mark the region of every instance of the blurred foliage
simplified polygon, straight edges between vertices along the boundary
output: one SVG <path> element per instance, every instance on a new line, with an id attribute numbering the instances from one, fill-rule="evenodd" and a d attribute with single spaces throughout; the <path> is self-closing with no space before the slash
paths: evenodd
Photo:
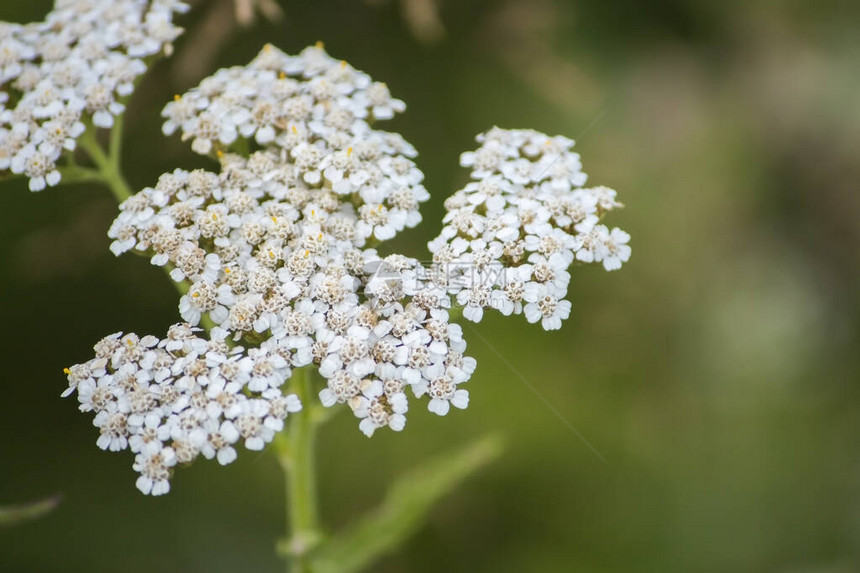
<path id="1" fill-rule="evenodd" d="M 454 489 L 467 477 L 495 459 L 503 452 L 502 441 L 496 437 L 488 437 L 479 440 L 454 453 L 448 453 L 421 465 L 406 475 L 399 478 L 390 486 L 384 502 L 374 511 L 348 527 L 345 531 L 334 533 L 332 539 L 313 557 L 311 567 L 316 573 L 352 573 L 366 569 L 383 555 L 394 551 L 421 527 L 437 503 Z"/>
<path id="2" fill-rule="evenodd" d="M 159 108 L 219 66 L 245 63 L 268 41 L 292 53 L 320 39 L 331 53 L 384 81 L 410 108 L 390 125 L 417 147 L 433 198 L 424 210 L 425 222 L 393 246 L 418 257 L 440 226 L 443 199 L 466 180 L 456 159 L 489 126 L 528 127 L 575 137 L 593 182 L 618 188 L 627 208 L 612 219 L 634 236 L 632 262 L 617 274 L 578 268 L 572 284 L 573 316 L 562 331 L 550 334 L 492 315 L 479 330 L 608 461 L 604 465 L 475 335 L 467 338 L 480 366 L 470 383 L 471 407 L 443 418 L 415 410 L 402 434 L 382 432 L 368 441 L 348 417 L 336 418 L 319 440 L 324 518 L 339 529 L 376 504 L 394 476 L 490 431 L 505 434 L 506 455 L 437 506 L 428 524 L 376 572 L 739 572 L 834 573 L 860 570 L 860 249 L 860 160 L 860 3 L 844 1 L 573 0 L 447 0 L 438 13 L 445 34 L 430 44 L 413 33 L 403 2 L 281 1 L 284 17 L 245 29 L 210 15 L 219 3 L 202 3 L 185 20 L 189 33 L 177 42 L 176 57 L 157 64 L 130 103 L 124 160 L 133 186 L 151 185 L 163 171 L 204 165 L 177 139 L 160 136 Z M 0 234 L 4 411 L 0 425 L 0 505 L 58 490 L 65 495 L 62 511 L 0 532 L 0 572 L 280 571 L 273 544 L 283 531 L 283 487 L 274 454 L 246 454 L 228 469 L 201 462 L 177 476 L 169 497 L 146 499 L 134 489 L 130 454 L 104 454 L 95 447 L 96 431 L 70 400 L 62 401 L 63 367 L 88 358 L 95 340 L 118 329 L 157 334 L 176 319 L 175 294 L 159 270 L 136 257 L 113 258 L 105 232 L 117 210 L 106 189 L 81 185 L 32 194 L 19 182 L 3 182 Z M 0 4 L 0 20 L 38 20 L 49 8 L 43 0 Z"/>
<path id="3" fill-rule="evenodd" d="M 13 526 L 31 520 L 40 518 L 48 514 L 55 509 L 61 500 L 61 496 L 55 496 L 34 502 L 5 506 L 0 506 L 0 527 Z"/>

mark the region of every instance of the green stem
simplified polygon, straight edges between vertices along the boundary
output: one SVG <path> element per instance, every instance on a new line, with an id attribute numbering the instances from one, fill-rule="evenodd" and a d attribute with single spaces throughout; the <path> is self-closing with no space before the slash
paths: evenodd
<path id="1" fill-rule="evenodd" d="M 110 133 L 109 146 L 109 158 L 117 173 L 119 173 L 120 161 L 122 145 L 124 114 L 121 114 L 115 117 L 113 126 Z"/>
<path id="2" fill-rule="evenodd" d="M 63 183 L 103 182 L 103 180 L 101 172 L 94 169 L 72 165 L 67 165 L 60 168 Z"/>
<path id="3" fill-rule="evenodd" d="M 310 366 L 294 370 L 292 378 L 294 384 L 293 388 L 303 404 L 303 410 L 291 415 L 289 427 L 286 431 L 278 435 L 278 457 L 286 478 L 287 518 L 290 536 L 285 547 L 289 559 L 290 571 L 294 573 L 311 573 L 308 554 L 317 544 L 321 536 L 318 516 L 314 451 L 314 446 L 317 422 L 311 407 L 313 395 L 312 372 Z"/>
<path id="4" fill-rule="evenodd" d="M 120 118 L 116 118 L 115 123 L 111 131 L 111 136 L 109 148 L 109 154 L 107 154 L 97 140 L 95 126 L 90 125 L 79 139 L 79 143 L 95 164 L 100 180 L 108 186 L 118 202 L 122 203 L 132 195 L 131 188 L 125 180 L 120 169 L 120 159 L 122 122 Z"/>
<path id="5" fill-rule="evenodd" d="M 86 152 L 95 165 L 95 169 L 71 164 L 63 167 L 62 172 L 64 181 L 74 182 L 99 181 L 106 185 L 111 191 L 118 203 L 122 203 L 132 195 L 131 189 L 123 176 L 120 161 L 123 124 L 123 115 L 115 117 L 115 122 L 111 130 L 107 154 L 97 139 L 95 125 L 89 124 L 79 139 L 80 145 Z M 187 282 L 177 283 L 168 277 L 170 281 L 176 288 L 179 294 L 185 294 L 189 287 Z M 203 316 L 200 324 L 208 333 L 215 325 L 208 316 Z M 171 267 L 167 266 L 164 271 L 169 274 Z"/>

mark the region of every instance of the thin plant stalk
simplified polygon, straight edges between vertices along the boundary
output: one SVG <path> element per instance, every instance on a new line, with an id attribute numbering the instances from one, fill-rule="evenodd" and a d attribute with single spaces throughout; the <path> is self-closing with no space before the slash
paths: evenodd
<path id="1" fill-rule="evenodd" d="M 316 470 L 314 448 L 318 421 L 310 404 L 313 393 L 313 368 L 305 367 L 294 371 L 291 379 L 294 383 L 293 389 L 305 406 L 302 411 L 290 415 L 289 430 L 278 435 L 278 460 L 283 470 L 286 481 L 286 512 L 289 531 L 289 537 L 284 548 L 289 564 L 289 571 L 296 573 L 307 573 L 311 571 L 308 559 L 309 552 L 316 547 L 321 537 L 317 499 Z"/>

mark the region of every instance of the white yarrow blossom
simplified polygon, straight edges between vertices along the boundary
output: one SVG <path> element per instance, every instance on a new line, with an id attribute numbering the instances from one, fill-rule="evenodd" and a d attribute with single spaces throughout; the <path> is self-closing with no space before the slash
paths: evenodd
<path id="1" fill-rule="evenodd" d="M 77 391 L 82 410 L 95 412 L 94 423 L 100 430 L 97 446 L 114 451 L 130 449 L 136 454 L 133 468 L 140 474 L 136 485 L 143 493 L 157 495 L 169 492 L 169 481 L 176 463 L 190 463 L 200 454 L 208 458 L 216 457 L 223 466 L 236 458 L 234 444 L 242 438 L 247 449 L 260 449 L 274 437 L 275 430 L 283 427 L 282 421 L 288 414 L 301 410 L 301 404 L 294 394 L 283 394 L 282 389 L 289 375 L 285 359 L 279 355 L 275 359 L 265 354 L 236 347 L 229 349 L 215 328 L 211 340 L 195 337 L 189 324 L 171 326 L 171 334 L 164 340 L 146 337 L 112 335 L 95 344 L 96 359 L 67 369 L 69 388 L 65 395 Z M 254 391 L 247 373 L 265 377 L 265 392 Z M 158 376 L 160 370 L 166 370 L 167 376 Z"/>
<path id="2" fill-rule="evenodd" d="M 174 16 L 187 10 L 187 6 L 178 0 L 97 0 L 90 2 L 58 1 L 43 22 L 23 24 L 0 23 L 0 176 L 6 171 L 28 177 L 31 191 L 41 191 L 47 186 L 56 186 L 61 180 L 60 161 L 63 153 L 75 150 L 77 139 L 83 134 L 87 120 L 100 129 L 113 127 L 115 117 L 124 112 L 125 106 L 119 101 L 131 94 L 135 79 L 147 70 L 143 59 L 161 53 L 170 54 L 174 41 L 183 31 L 172 23 Z"/>
<path id="3" fill-rule="evenodd" d="M 461 165 L 470 168 L 473 181 L 446 200 L 445 224 L 439 236 L 428 244 L 435 264 L 446 269 L 448 290 L 462 307 L 465 319 L 477 322 L 483 318 L 483 308 L 493 307 L 505 315 L 524 313 L 529 323 L 540 322 L 545 331 L 558 329 L 570 313 L 571 303 L 565 300 L 570 279 L 570 268 L 573 263 L 602 263 L 606 270 L 615 270 L 628 260 L 631 252 L 628 233 L 616 228 L 611 231 L 597 222 L 608 212 L 621 206 L 614 190 L 604 187 L 586 188 L 579 155 L 570 151 L 574 141 L 560 136 L 552 137 L 530 130 L 493 129 L 477 137 L 479 149 L 461 154 Z"/>
<path id="4" fill-rule="evenodd" d="M 134 452 L 138 488 L 147 495 L 167 493 L 174 468 L 202 456 L 224 465 L 236 460 L 238 444 L 258 452 L 285 428 L 284 419 L 304 407 L 289 385 L 296 368 L 313 368 L 324 381 L 315 387 L 322 407 L 348 406 L 367 437 L 382 428 L 403 431 L 411 399 L 426 400 L 426 409 L 440 416 L 469 405 L 469 392 L 463 386 L 476 370 L 476 360 L 466 356 L 462 328 L 452 321 L 452 297 L 469 320 L 479 321 L 489 306 L 556 330 L 571 311 L 566 296 L 572 263 L 585 255 L 613 270 L 629 259 L 628 234 L 597 224 L 606 212 L 620 205 L 609 188 L 583 189 L 585 178 L 571 140 L 530 131 L 494 129 L 479 137 L 480 149 L 463 154 L 462 164 L 472 168 L 474 181 L 448 199 L 442 232 L 430 245 L 434 263 L 429 267 L 397 253 L 383 257 L 367 243 L 386 240 L 421 222 L 418 206 L 429 198 L 411 145 L 398 135 L 377 130 L 369 121 L 387 119 L 405 108 L 382 83 L 329 56 L 318 44 L 293 57 L 267 45 L 248 66 L 222 69 L 164 107 L 164 134 L 180 133 L 196 152 L 213 155 L 218 171 L 177 169 L 126 200 L 108 233 L 114 254 L 135 250 L 166 269 L 182 291 L 177 310 L 185 322 L 171 326 L 164 338 L 116 333 L 96 343 L 94 359 L 67 369 L 69 386 L 64 395 L 77 391 L 81 411 L 94 412 L 99 448 Z M 145 41 L 134 49 L 152 49 Z"/>

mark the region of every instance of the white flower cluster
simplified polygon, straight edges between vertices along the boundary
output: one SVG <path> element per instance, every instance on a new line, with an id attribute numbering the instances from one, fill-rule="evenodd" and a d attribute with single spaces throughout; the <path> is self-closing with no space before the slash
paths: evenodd
<path id="1" fill-rule="evenodd" d="M 247 66 L 222 69 L 195 88 L 164 106 L 164 133 L 169 135 L 180 129 L 184 139 L 192 139 L 192 148 L 201 155 L 254 145 L 268 151 L 266 165 L 253 165 L 258 170 L 267 169 L 266 190 L 275 186 L 311 192 L 319 190 L 327 196 L 329 204 L 354 204 L 358 216 L 352 241 L 359 247 L 371 235 L 377 240 L 386 240 L 405 227 L 413 227 L 421 221 L 418 204 L 430 196 L 421 184 L 424 175 L 409 158 L 416 155 L 415 149 L 398 134 L 384 132 L 371 127 L 370 121 L 390 118 L 405 107 L 402 101 L 392 98 L 385 84 L 372 82 L 369 76 L 327 55 L 320 45 L 307 48 L 298 56 L 290 56 L 267 44 L 257 57 Z M 275 189 L 273 197 L 284 200 L 283 190 Z"/>
<path id="2" fill-rule="evenodd" d="M 131 250 L 148 255 L 153 264 L 170 268 L 170 277 L 188 289 L 179 302 L 179 313 L 189 328 L 206 323 L 222 345 L 242 343 L 249 351 L 202 352 L 194 341 L 191 351 L 164 346 L 162 361 L 176 360 L 173 377 L 158 380 L 165 387 L 206 394 L 214 382 L 198 380 L 200 389 L 181 388 L 177 377 L 190 365 L 203 376 L 231 381 L 230 392 L 248 395 L 261 431 L 249 445 L 246 433 L 226 411 L 219 420 L 233 441 L 246 435 L 246 446 L 257 447 L 271 439 L 267 405 L 282 398 L 281 387 L 291 375 L 291 369 L 315 364 L 326 383 L 319 396 L 324 407 L 346 403 L 360 420 L 359 429 L 369 436 L 380 427 L 402 430 L 408 408 L 407 386 L 415 398 L 426 398 L 429 410 L 439 415 L 468 405 L 468 392 L 461 387 L 475 369 L 475 360 L 466 356 L 461 327 L 449 322 L 450 297 L 426 277 L 420 262 L 400 255 L 381 256 L 366 242 L 387 239 L 421 221 L 417 206 L 428 198 L 422 174 L 406 156 L 415 153 L 400 137 L 370 128 L 367 116 L 385 117 L 380 97 L 362 118 L 357 116 L 363 89 L 336 88 L 325 97 L 317 89 L 320 78 L 337 87 L 336 78 L 350 77 L 367 91 L 374 85 L 359 72 L 324 55 L 320 48 L 312 48 L 293 59 L 267 46 L 247 74 L 244 94 L 263 88 L 258 98 L 268 97 L 265 87 L 247 88 L 253 77 L 270 77 L 260 62 L 280 62 L 277 66 L 301 77 L 298 82 L 272 73 L 275 82 L 287 82 L 293 93 L 315 93 L 311 119 L 287 113 L 275 119 L 287 129 L 270 141 L 254 139 L 261 148 L 244 157 L 218 139 L 219 172 L 175 170 L 124 202 L 109 232 L 115 255 Z M 90 385 L 125 368 L 153 381 L 162 370 L 149 359 L 128 367 L 98 352 L 95 361 L 71 368 L 70 381 L 86 402 Z M 209 103 L 197 118 L 232 96 L 244 83 L 234 76 L 217 96 L 212 95 L 213 78 L 172 103 L 197 101 L 206 90 Z M 179 459 L 177 445 L 162 440 L 156 461 Z M 248 376 L 226 378 L 220 370 L 236 362 Z M 191 443 L 205 454 L 209 451 L 197 433 Z M 147 349 L 159 346 L 155 337 L 145 337 Z M 351 117 L 345 128 L 330 118 Z M 142 451 L 136 467 L 149 467 Z M 142 480 L 140 489 L 149 490 L 150 481 Z M 253 376 L 259 368 L 266 376 Z"/>
<path id="3" fill-rule="evenodd" d="M 472 167 L 475 180 L 447 200 L 443 233 L 430 244 L 435 263 L 427 269 L 414 259 L 395 254 L 383 257 L 370 246 L 420 222 L 419 204 L 428 199 L 421 172 L 410 159 L 416 151 L 398 135 L 377 130 L 370 124 L 404 109 L 385 87 L 314 46 L 293 58 L 268 45 L 250 65 L 222 70 L 164 108 L 166 134 L 179 130 L 196 152 L 214 156 L 221 167 L 218 171 L 176 169 L 125 201 L 109 232 L 114 254 L 134 250 L 166 269 L 184 292 L 178 304 L 183 323 L 172 327 L 165 338 L 112 335 L 96 345 L 96 359 L 69 369 L 69 393 L 76 389 L 83 410 L 96 412 L 100 447 L 135 451 L 139 488 L 146 493 L 166 493 L 171 467 L 200 455 L 228 463 L 235 458 L 234 444 L 243 439 L 247 449 L 260 449 L 282 428 L 286 414 L 302 408 L 296 396 L 284 392 L 294 368 L 315 367 L 326 382 L 318 396 L 324 407 L 347 404 L 368 437 L 380 428 L 404 429 L 410 397 L 426 399 L 428 410 L 440 415 L 468 406 L 469 394 L 462 386 L 475 371 L 475 360 L 464 355 L 466 346 L 460 326 L 449 321 L 453 295 L 468 319 L 479 320 L 486 306 L 497 306 L 505 314 L 524 312 L 530 322 L 541 320 L 545 329 L 558 328 L 571 309 L 565 300 L 572 262 L 600 262 L 611 271 L 629 258 L 628 235 L 597 224 L 602 214 L 618 206 L 614 190 L 582 187 L 586 180 L 570 140 L 529 131 L 493 130 L 479 137 L 481 149 L 463 155 L 462 164 Z M 209 342 L 193 334 L 199 324 L 210 330 Z"/>
<path id="4" fill-rule="evenodd" d="M 155 188 L 146 188 L 122 204 L 120 213 L 109 232 L 116 255 L 131 249 L 148 254 L 155 265 L 170 265 L 172 279 L 189 284 L 179 303 L 180 316 L 194 326 L 204 318 L 230 333 L 232 340 L 263 341 L 291 359 L 292 366 L 304 366 L 315 360 L 330 386 L 321 396 L 324 406 L 347 402 L 361 420 L 360 428 L 367 434 L 384 425 L 401 430 L 407 405 L 402 384 L 410 385 L 416 396 L 430 395 L 430 411 L 447 414 L 449 402 L 465 408 L 467 393 L 455 387 L 468 379 L 475 362 L 462 356 L 465 346 L 460 327 L 448 323 L 448 296 L 425 277 L 417 260 L 397 255 L 381 258 L 374 249 L 360 248 L 382 222 L 363 222 L 361 193 L 346 203 L 329 187 L 310 188 L 292 163 L 279 163 L 279 151 L 255 151 L 247 160 L 235 154 L 221 154 L 222 173 L 180 170 L 162 176 Z"/>
<path id="5" fill-rule="evenodd" d="M 58 0 L 44 22 L 24 24 L 0 23 L 0 174 L 7 171 L 28 177 L 31 190 L 38 191 L 57 184 L 61 177 L 57 164 L 63 153 L 75 151 L 76 139 L 84 132 L 87 121 L 98 127 L 112 127 L 115 116 L 125 111 L 121 99 L 132 93 L 135 81 L 146 69 L 145 58 L 171 49 L 171 42 L 183 31 L 172 23 L 175 13 L 186 11 L 186 6 L 177 0 Z"/>
<path id="6" fill-rule="evenodd" d="M 449 313 L 439 304 L 449 302 L 422 288 L 415 292 L 406 305 L 387 303 L 384 317 L 373 310 L 373 303 L 328 316 L 325 324 L 316 334 L 314 354 L 320 361 L 320 372 L 328 381 L 327 387 L 319 394 L 324 407 L 346 402 L 361 421 L 360 428 L 368 437 L 378 428 L 387 426 L 399 432 L 404 426 L 408 404 L 405 388 L 409 386 L 416 397 L 429 396 L 428 410 L 439 415 L 447 414 L 451 405 L 461 409 L 468 405 L 468 392 L 458 386 L 468 380 L 475 369 L 476 361 L 463 355 L 466 346 L 460 325 L 449 323 Z M 392 281 L 400 289 L 402 279 Z M 390 284 L 381 288 L 387 291 L 391 288 Z"/>
<path id="7" fill-rule="evenodd" d="M 290 358 L 267 346 L 246 351 L 239 347 L 230 348 L 224 339 L 226 332 L 213 329 L 209 341 L 197 337 L 189 324 L 172 325 L 163 341 L 155 337 L 116 333 L 95 344 L 95 358 L 67 369 L 69 384 L 64 397 L 76 390 L 81 411 L 95 413 L 94 424 L 101 431 L 96 445 L 103 449 L 114 451 L 129 449 L 135 454 L 133 469 L 139 473 L 136 485 L 145 494 L 159 495 L 169 492 L 169 480 L 175 464 L 188 464 L 201 455 L 225 465 L 236 459 L 235 443 L 242 441 L 247 449 L 260 450 L 281 430 L 288 414 L 301 410 L 302 406 L 296 395 L 283 395 L 280 387 L 290 375 Z"/>
<path id="8" fill-rule="evenodd" d="M 570 278 L 569 267 L 574 263 L 602 263 L 606 270 L 617 270 L 630 257 L 629 234 L 617 228 L 611 230 L 598 223 L 605 213 L 621 206 L 614 190 L 604 187 L 583 188 L 587 176 L 582 172 L 579 155 L 570 150 L 574 142 L 562 136 L 552 137 L 530 130 L 493 129 L 477 137 L 479 149 L 461 154 L 461 165 L 472 169 L 472 182 L 446 200 L 445 225 L 440 235 L 429 244 L 434 264 L 444 269 L 449 290 L 463 308 L 463 317 L 476 322 L 481 320 L 484 308 L 492 307 L 507 315 L 524 313 L 529 323 L 539 322 L 545 330 L 558 329 L 570 313 L 571 303 L 565 299 Z"/>
<path id="9" fill-rule="evenodd" d="M 375 82 L 366 74 L 351 67 L 347 62 L 334 59 L 325 52 L 321 43 L 305 49 L 297 56 L 289 56 L 268 43 L 249 65 L 223 69 L 202 81 L 199 86 L 165 106 L 162 114 L 167 120 L 162 129 L 167 136 L 180 129 L 184 139 L 193 139 L 192 147 L 196 153 L 209 154 L 215 144 L 229 147 L 239 138 L 252 139 L 261 146 L 273 144 L 288 151 L 299 162 L 310 163 L 322 175 L 326 168 L 349 173 L 351 165 L 332 164 L 333 157 L 320 166 L 329 150 L 345 149 L 370 133 L 369 121 L 389 119 L 405 109 L 405 103 L 392 97 L 385 83 Z M 389 134 L 391 150 L 410 156 L 415 154 L 414 149 L 396 134 Z M 344 176 L 339 176 L 330 183 L 338 188 Z M 308 183 L 315 184 L 319 180 L 313 177 Z"/>

